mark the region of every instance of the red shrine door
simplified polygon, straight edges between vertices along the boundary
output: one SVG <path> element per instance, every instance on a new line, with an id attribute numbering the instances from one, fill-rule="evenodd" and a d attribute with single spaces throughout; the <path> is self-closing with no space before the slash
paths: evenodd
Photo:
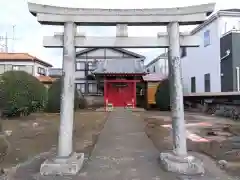
<path id="1" fill-rule="evenodd" d="M 105 92 L 106 92 L 105 99 L 106 104 L 109 103 L 110 103 L 114 106 L 112 107 L 125 107 L 129 104 L 133 104 L 131 105 L 135 106 L 135 86 L 135 82 L 107 82 L 106 87 L 107 88 Z"/>

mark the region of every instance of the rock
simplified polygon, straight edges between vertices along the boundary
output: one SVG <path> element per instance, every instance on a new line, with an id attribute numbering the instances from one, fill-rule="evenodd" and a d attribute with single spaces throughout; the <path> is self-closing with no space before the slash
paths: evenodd
<path id="1" fill-rule="evenodd" d="M 36 123 L 33 123 L 32 125 L 34 128 L 38 126 L 40 124 Z"/>
<path id="2" fill-rule="evenodd" d="M 162 124 L 166 124 L 165 123 L 163 118 L 155 119 L 157 118 L 146 118 L 145 121 L 149 124 L 153 124 L 159 126 L 164 125 Z"/>
<path id="3" fill-rule="evenodd" d="M 208 134 L 206 135 L 211 136 L 216 136 L 218 134 L 216 132 L 212 131 L 206 133 Z"/>
<path id="4" fill-rule="evenodd" d="M 4 173 L 5 175 L 5 173 L 4 169 L 0 168 L 0 175 L 1 177 Z"/>
<path id="5" fill-rule="evenodd" d="M 221 131 L 219 131 L 215 133 L 219 136 L 231 137 L 232 134 L 227 132 Z"/>
<path id="6" fill-rule="evenodd" d="M 153 124 L 148 124 L 146 125 L 150 128 L 153 128 L 157 125 Z"/>
<path id="7" fill-rule="evenodd" d="M 232 149 L 240 149 L 240 142 L 236 143 L 232 143 Z"/>
<path id="8" fill-rule="evenodd" d="M 226 160 L 219 160 L 218 163 L 221 169 L 222 168 L 226 168 L 228 163 Z"/>
<path id="9" fill-rule="evenodd" d="M 233 149 L 224 153 L 224 159 L 226 159 L 226 160 L 235 162 L 240 160 L 240 155 L 239 157 L 240 153 L 240 150 L 239 149 L 235 150 Z"/>
<path id="10" fill-rule="evenodd" d="M 240 144 L 240 136 L 232 136 L 234 137 L 229 137 L 231 138 L 227 139 L 233 142 L 239 142 Z"/>
<path id="11" fill-rule="evenodd" d="M 4 131 L 5 135 L 10 136 L 12 135 L 12 130 L 6 130 Z"/>

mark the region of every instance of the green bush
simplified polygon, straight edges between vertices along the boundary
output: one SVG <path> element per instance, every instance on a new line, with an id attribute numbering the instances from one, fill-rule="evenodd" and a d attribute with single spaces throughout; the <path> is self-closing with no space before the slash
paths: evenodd
<path id="1" fill-rule="evenodd" d="M 54 113 L 58 113 L 60 112 L 61 96 L 61 92 L 62 78 L 60 78 L 54 82 L 48 90 L 48 99 L 45 111 L 47 112 Z M 74 105 L 75 111 L 78 108 L 85 108 L 85 102 L 83 98 L 80 99 L 78 92 L 75 89 L 75 96 Z"/>
<path id="2" fill-rule="evenodd" d="M 170 110 L 170 92 L 169 81 L 170 80 L 166 79 L 162 81 L 159 85 L 156 92 L 155 96 L 156 104 L 159 109 L 164 111 L 166 110 Z"/>
<path id="3" fill-rule="evenodd" d="M 32 112 L 36 111 L 44 107 L 46 100 L 46 89 L 42 83 L 35 77 L 23 71 L 8 71 L 4 73 L 3 73 L 0 78 L 0 97 L 1 99 L 0 104 L 0 108 L 2 112 L 2 115 L 7 116 L 20 116 L 21 114 L 28 115 Z"/>

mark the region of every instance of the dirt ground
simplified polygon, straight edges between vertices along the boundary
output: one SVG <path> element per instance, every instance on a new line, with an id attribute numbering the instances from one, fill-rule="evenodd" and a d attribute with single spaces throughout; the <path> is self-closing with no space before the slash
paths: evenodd
<path id="1" fill-rule="evenodd" d="M 189 151 L 199 152 L 209 156 L 216 161 L 217 164 L 231 175 L 240 176 L 239 167 L 240 169 L 240 122 L 233 121 L 229 119 L 213 116 L 209 116 L 197 113 L 185 113 L 185 118 L 186 124 L 197 124 L 195 125 L 187 125 L 187 130 L 193 134 L 198 135 L 202 139 L 196 140 L 189 138 L 187 140 L 187 145 Z M 142 117 L 146 123 L 145 131 L 148 136 L 153 142 L 155 146 L 160 150 L 158 151 L 172 150 L 172 141 L 171 128 L 162 127 L 165 125 L 171 124 L 170 112 L 166 112 L 148 111 L 143 113 L 138 113 L 138 115 Z"/>
<path id="2" fill-rule="evenodd" d="M 32 158 L 38 154 L 44 152 L 46 152 L 53 148 L 57 149 L 56 148 L 58 141 L 59 119 L 59 114 L 36 113 L 31 115 L 27 117 L 23 117 L 19 119 L 3 120 L 3 130 L 9 134 L 7 138 L 10 145 L 10 148 L 8 154 L 4 156 L 4 157 L 0 163 L 0 167 L 4 169 L 12 167 L 16 165 Z M 107 113 L 105 112 L 81 111 L 75 112 L 74 127 L 74 150 L 77 152 L 84 152 L 88 156 L 96 143 L 97 137 L 103 127 L 106 119 Z"/>

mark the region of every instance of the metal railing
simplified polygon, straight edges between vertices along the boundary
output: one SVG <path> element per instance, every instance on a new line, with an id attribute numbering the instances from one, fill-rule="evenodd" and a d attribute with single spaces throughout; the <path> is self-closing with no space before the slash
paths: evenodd
<path id="1" fill-rule="evenodd" d="M 232 29 L 228 31 L 224 33 L 223 33 L 221 37 L 223 37 L 231 33 L 240 33 L 240 29 Z"/>

